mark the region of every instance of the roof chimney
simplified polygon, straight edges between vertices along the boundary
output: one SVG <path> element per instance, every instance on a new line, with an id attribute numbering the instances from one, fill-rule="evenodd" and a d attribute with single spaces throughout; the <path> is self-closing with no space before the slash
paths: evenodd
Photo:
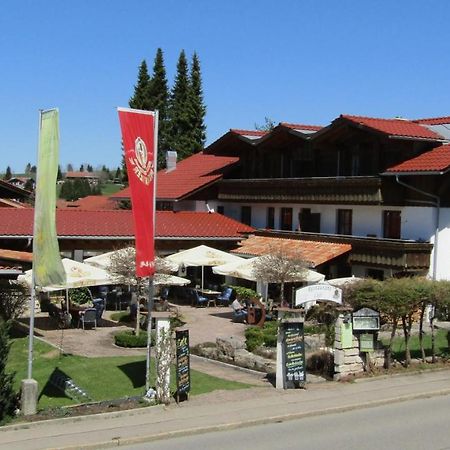
<path id="1" fill-rule="evenodd" d="M 173 150 L 168 150 L 166 153 L 166 172 L 169 172 L 175 169 L 176 169 L 177 159 L 177 152 Z"/>

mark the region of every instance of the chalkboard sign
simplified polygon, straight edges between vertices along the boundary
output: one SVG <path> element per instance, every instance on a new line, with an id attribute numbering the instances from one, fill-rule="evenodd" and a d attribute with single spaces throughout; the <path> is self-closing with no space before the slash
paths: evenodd
<path id="1" fill-rule="evenodd" d="M 306 379 L 305 357 L 304 340 L 304 332 L 303 323 L 299 322 L 288 322 L 283 323 L 284 339 L 284 347 L 285 382 L 286 388 L 291 388 L 304 386 Z"/>
<path id="2" fill-rule="evenodd" d="M 187 396 L 190 390 L 190 363 L 189 340 L 189 330 L 182 330 L 180 331 L 176 331 L 176 370 L 177 392 L 178 398 L 181 394 Z"/>

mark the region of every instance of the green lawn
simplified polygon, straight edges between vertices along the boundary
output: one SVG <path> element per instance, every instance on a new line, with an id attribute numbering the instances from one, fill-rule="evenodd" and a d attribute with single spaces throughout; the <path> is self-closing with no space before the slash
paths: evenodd
<path id="1" fill-rule="evenodd" d="M 101 185 L 101 194 L 106 196 L 111 195 L 117 192 L 122 189 L 123 189 L 123 185 L 119 184 L 109 183 L 105 183 Z"/>
<path id="2" fill-rule="evenodd" d="M 448 355 L 449 353 L 448 345 L 446 335 L 447 337 L 447 331 L 441 329 L 436 331 L 436 336 L 435 340 L 436 352 L 437 355 Z M 402 361 L 405 357 L 405 345 L 403 335 L 395 338 L 393 345 L 393 357 Z M 410 342 L 411 358 L 420 358 L 421 356 L 418 336 L 415 335 L 410 337 Z M 427 356 L 431 356 L 431 335 L 427 333 L 423 338 L 425 351 Z M 388 345 L 388 339 L 383 339 L 383 344 Z"/>
<path id="3" fill-rule="evenodd" d="M 143 394 L 145 383 L 145 357 L 140 356 L 91 358 L 69 355 L 60 356 L 58 350 L 39 340 L 35 340 L 34 351 L 33 376 L 39 383 L 40 395 L 38 407 L 40 409 L 70 405 L 78 402 L 69 398 L 48 383 L 51 373 L 57 368 L 69 376 L 96 401 L 117 399 L 129 396 L 137 396 Z M 222 389 L 230 390 L 248 388 L 249 385 L 220 379 L 191 369 L 191 395 L 196 395 Z M 27 370 L 28 338 L 18 338 L 13 340 L 8 362 L 8 370 L 16 372 L 16 388 L 19 388 L 21 379 L 26 378 Z M 151 383 L 154 384 L 155 377 L 154 370 L 154 360 L 151 364 Z M 175 375 L 172 369 L 172 391 L 175 391 Z"/>

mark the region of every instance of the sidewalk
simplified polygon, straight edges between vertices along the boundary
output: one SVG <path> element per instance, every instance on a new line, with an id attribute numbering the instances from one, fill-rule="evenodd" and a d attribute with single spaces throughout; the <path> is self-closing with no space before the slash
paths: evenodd
<path id="1" fill-rule="evenodd" d="M 247 426 L 373 406 L 399 401 L 441 395 L 450 395 L 450 370 L 440 370 L 415 374 L 372 378 L 360 380 L 353 383 L 337 383 L 333 382 L 308 385 L 308 389 L 280 391 L 267 388 L 256 388 L 234 391 L 219 391 L 194 397 L 188 402 L 184 402 L 179 405 L 157 406 L 135 410 L 84 417 L 63 419 L 9 426 L 0 428 L 0 449 L 19 450 L 50 448 L 67 449 L 105 448 L 178 436 Z"/>

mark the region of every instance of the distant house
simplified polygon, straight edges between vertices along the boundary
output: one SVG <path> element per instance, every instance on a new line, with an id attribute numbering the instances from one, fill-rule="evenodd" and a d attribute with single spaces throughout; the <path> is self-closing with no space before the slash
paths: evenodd
<path id="1" fill-rule="evenodd" d="M 85 172 L 74 171 L 72 172 L 67 172 L 65 175 L 65 179 L 73 181 L 79 179 L 83 180 L 87 180 L 91 186 L 98 185 L 99 181 L 99 177 L 94 173 L 85 171 Z"/>
<path id="2" fill-rule="evenodd" d="M 27 184 L 32 187 L 31 188 L 34 192 L 35 186 L 35 180 L 31 177 L 11 177 L 8 181 L 9 183 L 14 185 L 23 189 L 28 189 L 26 188 Z"/>
<path id="3" fill-rule="evenodd" d="M 0 208 L 22 208 L 26 206 L 26 202 L 30 199 L 32 194 L 31 192 L 20 187 L 3 180 L 0 180 Z"/>

